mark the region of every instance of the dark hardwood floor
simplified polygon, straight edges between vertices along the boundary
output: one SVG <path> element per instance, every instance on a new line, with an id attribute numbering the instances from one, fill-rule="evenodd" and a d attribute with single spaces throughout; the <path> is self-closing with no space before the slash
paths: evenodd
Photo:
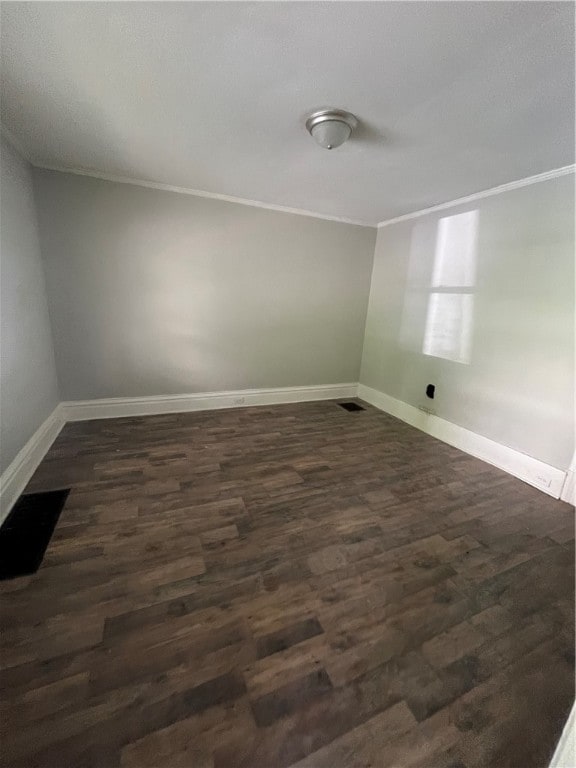
<path id="1" fill-rule="evenodd" d="M 28 490 L 73 487 L 40 570 L 34 576 L 1 583 L 2 764 L 10 767 L 237 768 L 521 768 L 546 767 L 574 697 L 574 510 L 525 484 L 368 406 L 364 412 L 348 413 L 332 401 L 304 404 L 68 424 L 33 478 Z"/>

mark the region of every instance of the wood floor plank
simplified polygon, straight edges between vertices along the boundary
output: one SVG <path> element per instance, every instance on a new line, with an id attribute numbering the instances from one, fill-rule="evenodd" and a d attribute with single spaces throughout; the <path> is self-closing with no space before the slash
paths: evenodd
<path id="1" fill-rule="evenodd" d="M 372 408 L 350 413 L 330 401 L 72 423 L 66 426 L 29 483 L 29 492 L 72 487 L 41 569 L 33 576 L 0 583 L 1 765 L 11 768 L 297 768 L 540 768 L 548 762 L 574 697 L 574 509 L 507 475 Z"/>

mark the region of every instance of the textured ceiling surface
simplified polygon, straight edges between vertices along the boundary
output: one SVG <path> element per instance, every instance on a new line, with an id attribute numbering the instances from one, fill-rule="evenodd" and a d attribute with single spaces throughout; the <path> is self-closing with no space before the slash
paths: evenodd
<path id="1" fill-rule="evenodd" d="M 78 169 L 167 184 L 374 223 L 574 162 L 574 5 L 566 2 L 211 2 L 207 3 L 159 2 L 9 2 L 1 5 L 2 122 L 36 164 Z M 348 143 L 331 152 L 317 147 L 304 128 L 306 114 L 322 105 L 346 108 L 356 114 L 363 124 Z"/>

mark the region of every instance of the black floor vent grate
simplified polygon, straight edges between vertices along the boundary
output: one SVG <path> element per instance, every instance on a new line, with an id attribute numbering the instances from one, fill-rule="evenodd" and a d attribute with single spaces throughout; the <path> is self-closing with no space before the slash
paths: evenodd
<path id="1" fill-rule="evenodd" d="M 69 493 L 71 489 L 21 495 L 0 530 L 0 580 L 6 580 L 35 573 L 39 568 Z"/>
<path id="2" fill-rule="evenodd" d="M 358 411 L 363 411 L 366 409 L 357 403 L 353 402 L 342 402 L 337 404 L 347 411 L 351 412 Z"/>

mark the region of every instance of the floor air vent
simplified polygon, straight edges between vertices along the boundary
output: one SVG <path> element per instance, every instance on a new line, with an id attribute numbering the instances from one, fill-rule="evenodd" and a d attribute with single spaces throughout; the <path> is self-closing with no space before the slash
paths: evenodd
<path id="1" fill-rule="evenodd" d="M 0 580 L 5 580 L 35 573 L 39 568 L 69 493 L 70 489 L 21 495 L 0 530 Z"/>
<path id="2" fill-rule="evenodd" d="M 365 409 L 364 407 L 355 402 L 342 402 L 337 404 L 347 411 L 351 412 L 356 411 L 364 411 Z"/>

